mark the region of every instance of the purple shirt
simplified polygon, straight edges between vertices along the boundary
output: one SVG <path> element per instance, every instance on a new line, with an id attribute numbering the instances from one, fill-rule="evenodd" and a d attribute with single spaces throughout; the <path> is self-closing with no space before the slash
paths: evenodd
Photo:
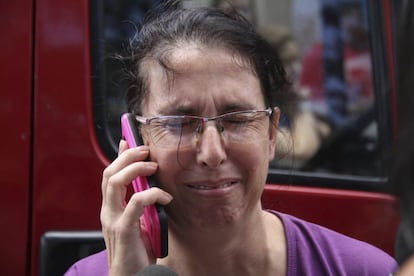
<path id="1" fill-rule="evenodd" d="M 356 240 L 326 228 L 297 218 L 286 214 L 271 211 L 281 219 L 285 229 L 287 244 L 287 276 L 306 275 L 341 275 L 362 276 L 366 275 L 381 276 L 381 275 L 388 276 L 397 269 L 397 264 L 395 260 L 383 251 L 367 243 Z M 82 275 L 108 275 L 107 256 L 105 250 L 81 260 L 74 264 L 65 274 L 65 276 Z"/>
<path id="2" fill-rule="evenodd" d="M 369 244 L 346 236 L 321 226 L 307 222 L 289 215 L 280 213 L 275 213 L 282 221 L 286 230 L 287 242 L 287 276 L 300 275 L 359 275 L 388 276 L 397 269 L 397 264 L 395 260 L 386 253 L 379 249 Z"/>

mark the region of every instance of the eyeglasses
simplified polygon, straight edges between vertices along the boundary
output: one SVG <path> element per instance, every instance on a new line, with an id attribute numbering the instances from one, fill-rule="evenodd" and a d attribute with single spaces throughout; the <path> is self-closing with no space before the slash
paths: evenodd
<path id="1" fill-rule="evenodd" d="M 143 127 L 148 129 L 150 138 L 155 145 L 162 147 L 183 147 L 194 146 L 197 140 L 203 132 L 205 124 L 211 121 L 215 122 L 217 130 L 225 141 L 244 144 L 252 142 L 252 139 L 256 139 L 262 135 L 263 137 L 263 131 L 268 125 L 264 119 L 271 116 L 272 112 L 271 107 L 264 110 L 252 110 L 232 112 L 212 117 L 204 117 L 183 115 L 173 116 L 161 116 L 148 118 L 136 115 L 136 119 Z"/>

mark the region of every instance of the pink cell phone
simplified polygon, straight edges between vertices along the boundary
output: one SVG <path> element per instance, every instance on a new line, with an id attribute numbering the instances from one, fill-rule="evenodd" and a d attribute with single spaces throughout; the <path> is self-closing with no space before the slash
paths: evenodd
<path id="1" fill-rule="evenodd" d="M 168 231 L 167 216 L 163 207 L 158 204 L 148 206 L 144 209 L 143 222 L 148 233 L 153 252 L 158 259 L 168 255 Z M 143 144 L 142 139 L 138 131 L 137 123 L 132 113 L 124 113 L 121 117 L 121 123 L 122 137 L 127 141 L 129 148 L 136 147 Z M 154 177 L 151 176 L 147 177 L 140 176 L 132 181 L 132 185 L 135 192 L 141 191 L 157 186 Z"/>

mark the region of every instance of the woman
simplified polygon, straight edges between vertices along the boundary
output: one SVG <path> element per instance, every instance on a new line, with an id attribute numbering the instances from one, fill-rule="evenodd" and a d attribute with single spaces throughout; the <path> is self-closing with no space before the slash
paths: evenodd
<path id="1" fill-rule="evenodd" d="M 281 213 L 262 210 L 260 199 L 265 184 L 269 162 L 275 155 L 279 109 L 287 106 L 289 97 L 284 71 L 272 47 L 259 37 L 247 21 L 237 15 L 207 8 L 189 9 L 176 9 L 170 8 L 160 17 L 150 19 L 143 27 L 132 43 L 131 66 L 131 84 L 128 94 L 128 110 L 137 115 L 145 146 L 129 149 L 125 141 L 120 142 L 118 158 L 104 170 L 102 185 L 103 200 L 101 212 L 101 220 L 107 250 L 80 261 L 68 271 L 66 275 L 99 275 L 108 273 L 112 275 L 132 275 L 155 262 L 169 267 L 181 275 L 387 275 L 395 269 L 396 262 L 383 252 L 365 243 L 354 240 L 324 228 Z M 155 259 L 139 220 L 145 206 L 156 203 L 164 205 L 168 216 L 169 238 L 168 257 Z M 125 202 L 127 186 L 137 175 L 145 176 L 154 175 L 159 186 L 133 195 L 129 201 Z"/>

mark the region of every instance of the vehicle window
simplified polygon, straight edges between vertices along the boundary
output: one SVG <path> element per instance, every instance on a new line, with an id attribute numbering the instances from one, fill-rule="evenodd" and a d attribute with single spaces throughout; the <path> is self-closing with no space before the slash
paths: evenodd
<path id="1" fill-rule="evenodd" d="M 196 1 L 183 1 L 181 5 L 194 6 L 215 6 L 224 7 L 229 3 L 246 16 L 269 43 L 278 50 L 293 88 L 299 99 L 294 109 L 295 115 L 282 114 L 278 140 L 278 154 L 270 166 L 272 174 L 282 174 L 287 172 L 291 175 L 303 173 L 320 176 L 328 174 L 330 178 L 359 177 L 371 179 L 385 176 L 381 155 L 383 148 L 378 133 L 379 124 L 376 103 L 377 98 L 373 83 L 372 57 L 367 1 L 363 0 L 342 1 L 304 0 L 255 1 L 251 0 L 215 1 L 200 0 Z M 92 52 L 94 68 L 94 112 L 96 129 L 101 145 L 110 159 L 115 157 L 120 134 L 119 117 L 126 109 L 124 100 L 126 84 L 122 82 L 121 63 L 111 56 L 123 51 L 148 10 L 157 7 L 161 1 L 137 1 L 94 0 L 92 6 Z"/>

